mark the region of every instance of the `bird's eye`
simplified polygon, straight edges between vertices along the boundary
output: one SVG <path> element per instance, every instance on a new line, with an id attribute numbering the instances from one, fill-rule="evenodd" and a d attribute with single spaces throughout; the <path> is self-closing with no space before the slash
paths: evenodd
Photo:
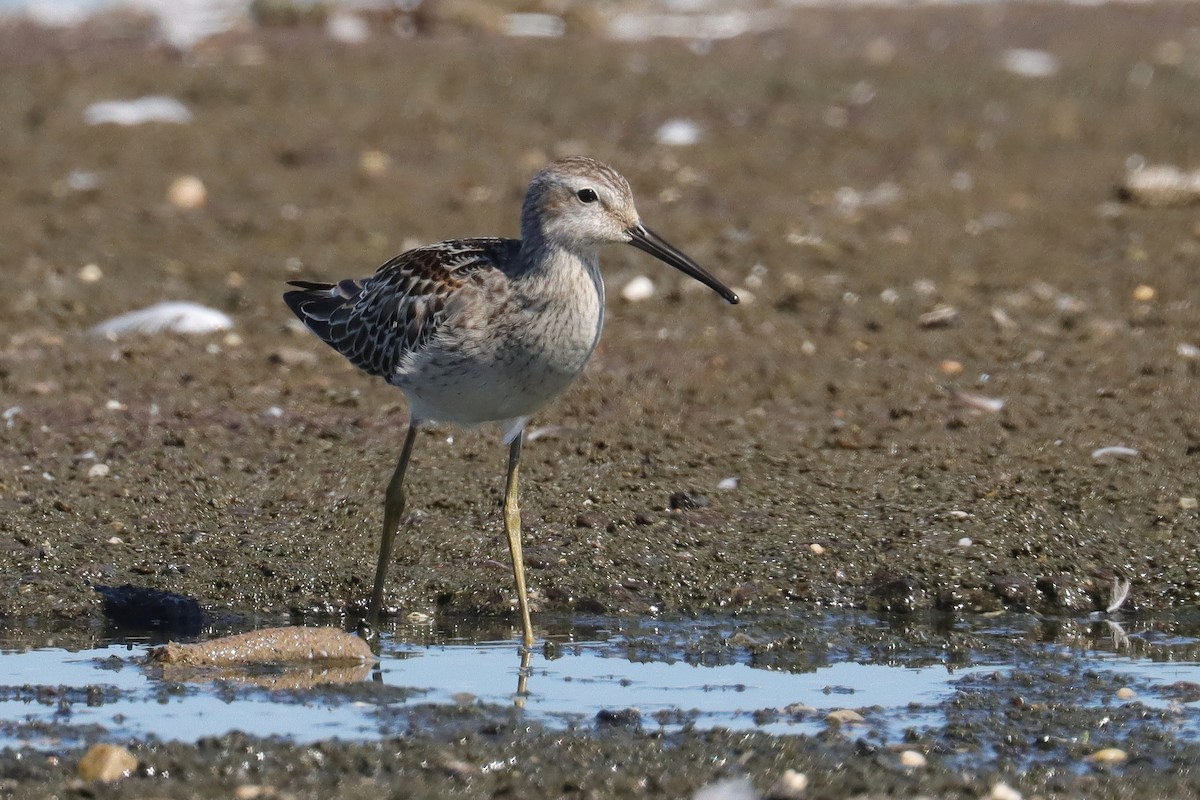
<path id="1" fill-rule="evenodd" d="M 598 200 L 598 195 L 592 188 L 583 188 L 578 191 L 576 196 L 582 203 L 589 204 Z"/>

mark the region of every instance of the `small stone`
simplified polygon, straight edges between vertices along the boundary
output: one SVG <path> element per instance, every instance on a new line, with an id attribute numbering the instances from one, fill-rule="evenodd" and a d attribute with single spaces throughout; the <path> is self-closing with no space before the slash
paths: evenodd
<path id="1" fill-rule="evenodd" d="M 791 769 L 787 769 L 766 792 L 766 800 L 801 800 L 806 790 L 809 782 L 806 775 Z"/>
<path id="2" fill-rule="evenodd" d="M 961 548 L 970 548 L 973 544 L 973 540 L 969 537 L 961 537 L 957 542 L 957 546 Z"/>
<path id="3" fill-rule="evenodd" d="M 360 172 L 365 176 L 371 178 L 379 178 L 388 172 L 392 165 L 392 158 L 387 154 L 378 150 L 367 150 L 360 155 Z"/>
<path id="4" fill-rule="evenodd" d="M 1139 302 L 1151 302 L 1156 296 L 1156 290 L 1151 286 L 1145 284 L 1141 284 L 1136 287 L 1133 292 L 1133 299 Z"/>
<path id="5" fill-rule="evenodd" d="M 918 319 L 919 325 L 924 328 L 938 328 L 947 327 L 951 325 L 957 320 L 959 313 L 957 309 L 952 306 L 946 305 L 941 305 L 922 315 Z"/>
<path id="6" fill-rule="evenodd" d="M 914 750 L 905 750 L 900 755 L 900 762 L 902 766 L 912 769 L 922 768 L 927 765 L 927 760 L 925 756 L 919 752 Z"/>
<path id="7" fill-rule="evenodd" d="M 957 360 L 947 359 L 940 362 L 939 368 L 942 373 L 948 376 L 953 376 L 961 374 L 964 369 L 963 364 Z"/>
<path id="8" fill-rule="evenodd" d="M 655 285 L 651 279 L 645 276 L 637 276 L 628 282 L 623 288 L 621 292 L 622 298 L 628 302 L 639 302 L 648 299 L 654 295 L 656 291 Z"/>
<path id="9" fill-rule="evenodd" d="M 1130 701 L 1136 698 L 1137 694 L 1131 687 L 1123 687 L 1117 690 L 1116 695 L 1117 698 L 1124 701 Z"/>
<path id="10" fill-rule="evenodd" d="M 430 622 L 432 618 L 428 613 L 422 612 L 414 611 L 408 613 L 406 616 L 406 621 L 412 624 L 422 624 Z"/>
<path id="11" fill-rule="evenodd" d="M 1193 497 L 1180 497 L 1179 502 L 1179 507 L 1183 510 L 1190 511 L 1200 508 L 1200 499 Z"/>
<path id="12" fill-rule="evenodd" d="M 994 785 L 984 800 L 1022 800 L 1022 794 L 1014 789 L 1003 781 Z"/>
<path id="13" fill-rule="evenodd" d="M 809 549 L 812 554 L 817 555 L 822 555 L 827 551 L 822 544 L 814 542 L 809 545 Z"/>
<path id="14" fill-rule="evenodd" d="M 1128 758 L 1127 752 L 1119 748 L 1113 747 L 1109 747 L 1096 751 L 1087 758 L 1094 763 L 1099 764 L 1116 764 L 1125 762 Z"/>
<path id="15" fill-rule="evenodd" d="M 79 762 L 78 773 L 83 780 L 90 781 L 113 782 L 130 775 L 137 767 L 138 761 L 128 750 L 121 746 L 101 743 L 90 747 Z"/>
<path id="16" fill-rule="evenodd" d="M 193 210 L 201 208 L 206 204 L 207 196 L 207 191 L 203 182 L 196 176 L 187 175 L 176 178 L 170 185 L 167 195 L 168 201 L 178 208 L 186 210 Z"/>
<path id="17" fill-rule="evenodd" d="M 304 366 L 314 366 L 318 360 L 317 354 L 310 349 L 287 347 L 281 347 L 272 352 L 269 356 L 270 363 L 287 367 Z"/>
<path id="18" fill-rule="evenodd" d="M 86 474 L 90 478 L 98 478 L 107 476 L 110 471 L 110 467 L 106 464 L 102 463 L 98 463 L 91 466 Z"/>
<path id="19" fill-rule="evenodd" d="M 851 709 L 837 709 L 828 713 L 825 718 L 827 722 L 834 724 L 844 725 L 855 724 L 861 724 L 866 721 L 861 714 Z"/>
<path id="20" fill-rule="evenodd" d="M 869 41 L 863 50 L 863 57 L 868 63 L 874 66 L 886 66 L 894 60 L 897 54 L 897 47 L 887 38 L 880 36 Z"/>
<path id="21" fill-rule="evenodd" d="M 691 510 L 705 508 L 710 505 L 709 499 L 703 495 L 690 493 L 691 492 L 681 491 L 670 495 L 668 503 L 670 509 L 675 510 Z"/>
<path id="22" fill-rule="evenodd" d="M 79 270 L 78 277 L 81 282 L 87 284 L 92 284 L 100 281 L 103 277 L 103 273 L 100 267 L 94 263 L 89 263 Z"/>
<path id="23" fill-rule="evenodd" d="M 737 477 L 727 477 L 718 482 L 717 489 L 721 491 L 730 491 L 737 488 L 739 480 Z"/>

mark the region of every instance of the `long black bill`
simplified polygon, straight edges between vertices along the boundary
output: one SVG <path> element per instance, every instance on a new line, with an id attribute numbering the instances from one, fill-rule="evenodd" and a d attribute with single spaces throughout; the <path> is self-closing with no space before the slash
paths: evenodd
<path id="1" fill-rule="evenodd" d="M 626 230 L 630 237 L 629 244 L 649 254 L 670 265 L 714 290 L 731 304 L 737 304 L 739 300 L 738 295 L 686 255 L 643 225 L 639 224 Z"/>

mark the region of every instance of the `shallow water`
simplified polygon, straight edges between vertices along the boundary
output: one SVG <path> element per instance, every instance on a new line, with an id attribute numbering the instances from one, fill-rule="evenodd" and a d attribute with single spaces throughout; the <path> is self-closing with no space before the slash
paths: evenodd
<path id="1" fill-rule="evenodd" d="M 330 671 L 276 668 L 234 672 L 170 672 L 144 663 L 151 641 L 147 635 L 101 637 L 93 648 L 71 650 L 53 646 L 6 646 L 0 658 L 0 746 L 54 748 L 102 740 L 149 739 L 191 741 L 236 731 L 263 737 L 280 736 L 300 744 L 331 738 L 359 741 L 452 728 L 461 721 L 494 718 L 502 724 L 560 730 L 623 727 L 665 731 L 722 729 L 817 735 L 831 727 L 826 713 L 841 708 L 859 709 L 866 721 L 846 730 L 886 746 L 990 712 L 994 698 L 973 711 L 973 699 L 1019 687 L 1023 699 L 1057 698 L 1078 708 L 1133 705 L 1168 716 L 1174 737 L 1195 741 L 1200 734 L 1200 629 L 1193 619 L 1161 618 L 1117 622 L 1093 619 L 1049 620 L 1033 616 L 892 618 L 851 612 L 828 612 L 788 618 L 681 620 L 558 620 L 524 669 L 516 643 L 497 628 L 461 623 L 445 630 L 404 626 L 384 636 L 377 665 Z M 9 632 L 0 642 L 29 641 L 29 629 Z M 1136 699 L 1118 698 L 1115 690 L 1132 688 Z"/>

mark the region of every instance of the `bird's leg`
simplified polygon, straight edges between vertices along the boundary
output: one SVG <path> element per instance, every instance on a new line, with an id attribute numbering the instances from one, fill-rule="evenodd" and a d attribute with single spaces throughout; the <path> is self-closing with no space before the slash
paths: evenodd
<path id="1" fill-rule="evenodd" d="M 380 609 L 382 605 L 387 569 L 389 565 L 394 542 L 406 501 L 403 485 L 405 475 L 414 444 L 419 422 L 414 419 L 410 423 L 400 456 L 386 491 L 384 511 L 384 522 L 376 571 L 375 581 L 367 618 L 368 632 L 377 632 Z"/>
<path id="2" fill-rule="evenodd" d="M 509 451 L 506 490 L 504 504 L 504 524 L 509 544 L 517 593 L 523 626 L 523 646 L 529 649 L 533 646 L 534 640 L 528 602 L 525 580 L 521 538 L 521 523 L 518 499 L 518 477 L 519 463 L 524 434 L 522 429 L 511 442 Z"/>

